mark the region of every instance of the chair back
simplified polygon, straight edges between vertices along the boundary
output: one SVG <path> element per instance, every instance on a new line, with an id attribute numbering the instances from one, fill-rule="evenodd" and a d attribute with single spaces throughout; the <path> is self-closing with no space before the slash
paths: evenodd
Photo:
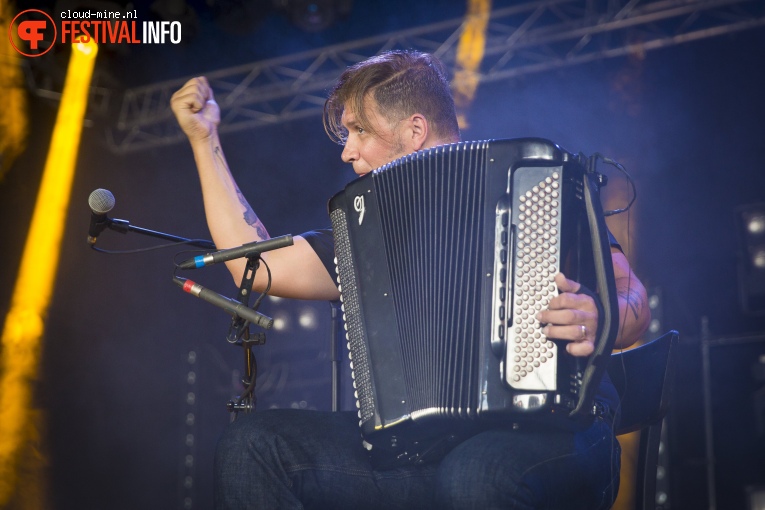
<path id="1" fill-rule="evenodd" d="M 679 335 L 677 331 L 670 331 L 662 336 L 643 345 L 633 349 L 613 354 L 608 369 L 608 373 L 621 399 L 621 419 L 615 434 L 619 435 L 642 429 L 658 422 L 666 415 L 669 406 L 674 368 L 672 361 Z"/>
<path id="2" fill-rule="evenodd" d="M 674 355 L 679 337 L 678 331 L 669 331 L 668 333 L 639 347 L 612 355 L 607 371 L 621 399 L 621 419 L 615 432 L 617 436 L 639 430 L 641 434 L 638 449 L 637 473 L 635 492 L 636 496 L 635 509 L 640 510 L 650 510 L 655 508 L 656 488 L 656 479 L 662 421 L 669 408 L 674 371 Z"/>

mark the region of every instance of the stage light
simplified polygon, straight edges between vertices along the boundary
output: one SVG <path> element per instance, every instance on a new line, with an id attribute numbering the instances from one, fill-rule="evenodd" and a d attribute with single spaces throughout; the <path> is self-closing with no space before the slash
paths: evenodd
<path id="1" fill-rule="evenodd" d="M 260 26 L 271 13 L 272 9 L 272 3 L 268 0 L 252 0 L 248 1 L 240 0 L 208 0 L 208 5 L 211 5 L 213 19 L 217 25 L 227 32 L 240 35 L 245 35 L 252 32 Z"/>
<path id="2" fill-rule="evenodd" d="M 33 383 L 37 374 L 45 326 L 45 318 L 55 282 L 62 237 L 67 213 L 83 121 L 98 46 L 92 43 L 73 46 L 64 87 L 35 206 L 2 336 L 2 354 L 0 369 L 0 508 L 8 501 L 17 487 L 16 461 L 29 437 L 37 433 L 31 415 Z"/>
<path id="3" fill-rule="evenodd" d="M 272 328 L 276 331 L 289 331 L 290 327 L 290 317 L 288 312 L 284 311 L 279 311 L 274 314 L 273 318 L 274 320 Z"/>
<path id="4" fill-rule="evenodd" d="M 747 231 L 753 235 L 757 235 L 765 233 L 765 215 L 761 214 L 757 214 L 748 218 L 747 225 Z"/>
<path id="5" fill-rule="evenodd" d="M 274 0 L 275 7 L 285 10 L 291 21 L 300 28 L 308 32 L 316 32 L 324 30 L 333 24 L 337 18 L 349 14 L 354 0 Z"/>
<path id="6" fill-rule="evenodd" d="M 301 311 L 299 315 L 298 322 L 304 329 L 312 330 L 317 328 L 318 324 L 318 319 L 315 308 L 306 307 Z"/>
<path id="7" fill-rule="evenodd" d="M 765 487 L 761 486 L 751 486 L 746 488 L 748 499 L 748 510 L 765 510 Z"/>
<path id="8" fill-rule="evenodd" d="M 752 257 L 752 263 L 755 268 L 760 269 L 765 269 L 765 248 L 761 248 L 756 251 Z"/>
<path id="9" fill-rule="evenodd" d="M 739 244 L 739 254 L 738 273 L 740 298 L 742 306 L 745 312 L 755 314 L 765 314 L 765 204 L 761 203 L 738 207 L 737 216 Z"/>
<path id="10" fill-rule="evenodd" d="M 455 72 L 451 85 L 460 129 L 466 129 L 470 127 L 467 118 L 467 112 L 475 96 L 480 79 L 480 66 L 483 61 L 486 43 L 486 32 L 490 16 L 491 4 L 490 0 L 468 0 L 468 8 L 457 48 Z"/>
<path id="11" fill-rule="evenodd" d="M 23 87 L 24 77 L 23 70 L 26 63 L 12 48 L 12 40 L 8 37 L 3 37 L 0 41 L 0 55 L 2 59 L 0 63 L 0 83 L 3 83 L 3 107 L 0 111 L 0 163 L 0 181 L 10 168 L 17 157 L 25 150 L 28 133 L 27 102 L 26 92 Z M 9 3 L 0 0 L 0 18 L 9 19 L 11 7 Z"/>

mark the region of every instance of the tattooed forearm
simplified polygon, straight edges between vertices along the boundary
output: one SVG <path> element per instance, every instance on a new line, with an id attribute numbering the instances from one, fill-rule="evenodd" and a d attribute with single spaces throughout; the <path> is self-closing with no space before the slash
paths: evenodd
<path id="1" fill-rule="evenodd" d="M 628 309 L 631 310 L 636 320 L 640 317 L 640 310 L 645 307 L 645 303 L 641 293 L 634 289 L 624 289 L 617 292 L 618 297 L 625 301 Z"/>
<path id="2" fill-rule="evenodd" d="M 237 186 L 236 193 L 241 205 L 244 207 L 244 211 L 243 218 L 246 223 L 255 229 L 257 234 L 260 239 L 268 239 L 269 237 L 267 232 L 264 226 Z"/>
<path id="3" fill-rule="evenodd" d="M 240 203 L 244 208 L 244 219 L 247 224 L 251 226 L 255 226 L 259 221 L 259 219 L 246 200 L 239 188 L 237 186 L 236 192 Z"/>
<path id="4" fill-rule="evenodd" d="M 219 145 L 215 145 L 213 149 L 213 151 L 215 155 L 215 159 L 226 168 L 227 168 L 227 164 L 224 159 L 222 153 L 222 151 Z"/>
<path id="5" fill-rule="evenodd" d="M 244 209 L 243 218 L 245 222 L 256 230 L 257 236 L 261 239 L 268 239 L 269 237 L 267 231 L 262 223 L 247 201 L 238 187 L 236 187 L 235 190 L 239 201 Z M 227 170 L 229 169 L 223 156 L 222 151 L 219 145 L 216 145 L 213 149 L 216 161 Z"/>

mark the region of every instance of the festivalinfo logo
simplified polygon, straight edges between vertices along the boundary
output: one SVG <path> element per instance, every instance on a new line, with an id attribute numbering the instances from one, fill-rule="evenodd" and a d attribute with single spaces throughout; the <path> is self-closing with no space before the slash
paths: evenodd
<path id="1" fill-rule="evenodd" d="M 9 38 L 12 46 L 20 54 L 29 57 L 39 57 L 51 50 L 55 44 L 87 43 L 92 41 L 99 44 L 179 44 L 182 38 L 180 21 L 138 21 L 136 10 L 120 11 L 98 10 L 74 10 L 66 9 L 53 14 L 59 18 L 58 24 L 50 14 L 38 9 L 27 9 L 16 15 L 11 22 L 9 28 Z"/>

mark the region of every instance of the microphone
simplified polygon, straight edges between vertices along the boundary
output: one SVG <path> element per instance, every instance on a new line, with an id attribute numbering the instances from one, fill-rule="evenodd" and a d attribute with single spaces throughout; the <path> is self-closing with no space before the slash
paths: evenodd
<path id="1" fill-rule="evenodd" d="M 111 223 L 106 214 L 115 206 L 115 199 L 112 193 L 108 190 L 99 188 L 95 190 L 89 195 L 88 202 L 92 212 L 87 241 L 90 245 L 95 244 L 97 236 Z"/>
<path id="2" fill-rule="evenodd" d="M 233 299 L 221 295 L 202 286 L 191 280 L 183 278 L 174 275 L 172 280 L 186 292 L 195 296 L 223 309 L 230 314 L 241 318 L 265 329 L 270 329 L 273 325 L 273 319 L 262 314 Z"/>
<path id="3" fill-rule="evenodd" d="M 248 243 L 236 248 L 227 249 L 204 255 L 188 259 L 179 264 L 179 268 L 184 269 L 191 269 L 198 268 L 234 259 L 261 253 L 268 251 L 285 247 L 293 244 L 292 234 L 273 238 L 267 240 Z"/>

